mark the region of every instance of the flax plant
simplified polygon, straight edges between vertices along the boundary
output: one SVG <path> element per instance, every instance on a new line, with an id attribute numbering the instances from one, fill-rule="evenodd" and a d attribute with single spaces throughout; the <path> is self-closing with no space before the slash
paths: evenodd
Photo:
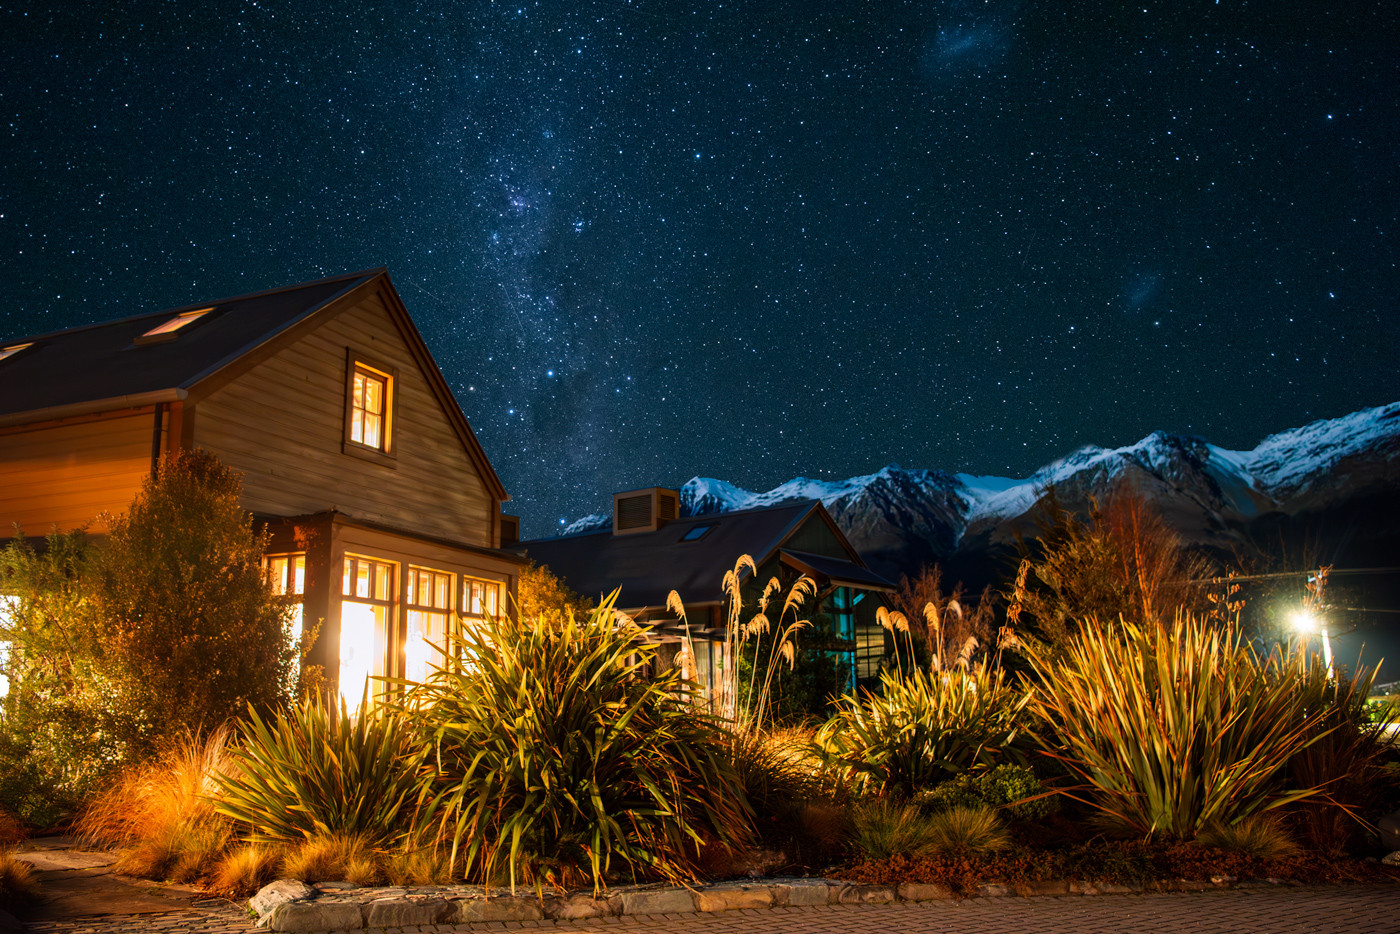
<path id="1" fill-rule="evenodd" d="M 889 671 L 880 673 L 880 691 L 841 699 L 839 711 L 819 729 L 813 742 L 828 767 L 863 791 L 907 794 L 933 786 L 971 768 L 989 768 L 1006 760 L 1025 764 L 1021 715 L 1028 702 L 1027 694 L 1008 680 L 1004 671 L 979 663 L 931 674 L 919 668 L 905 675 Z"/>
<path id="2" fill-rule="evenodd" d="M 358 836 L 377 846 L 402 834 L 404 820 L 418 787 L 415 775 L 426 755 L 426 747 L 401 711 L 369 701 L 368 688 L 357 715 L 349 714 L 342 699 L 337 708 L 314 698 L 265 720 L 252 709 L 241 726 L 242 739 L 229 750 L 230 765 L 215 775 L 219 786 L 214 809 L 234 822 L 248 841 L 266 843 L 301 841 L 319 837 Z"/>
<path id="3" fill-rule="evenodd" d="M 1100 810 L 1110 821 L 1148 837 L 1164 836 L 1190 840 L 1209 827 L 1234 824 L 1242 819 L 1315 794 L 1317 787 L 1284 788 L 1289 761 L 1334 729 L 1319 717 L 1318 680 L 1310 675 L 1313 659 L 1276 651 L 1262 657 L 1244 639 L 1237 621 L 1218 626 L 1190 614 L 1178 613 L 1171 624 L 1122 622 L 1112 627 L 1085 625 L 1052 656 L 1045 647 L 1032 647 L 1028 653 L 1040 683 L 1030 707 L 1043 726 L 1041 738 L 1047 755 L 1059 760 L 1084 783 L 1078 798 Z"/>
<path id="4" fill-rule="evenodd" d="M 696 879 L 701 847 L 746 843 L 751 833 L 751 813 L 723 745 L 719 722 L 691 702 L 692 689 L 673 667 L 652 678 L 644 675 L 656 649 L 638 638 L 649 630 L 617 623 L 612 595 L 587 618 L 557 620 L 546 626 L 515 616 L 492 617 L 457 634 L 467 662 L 436 669 L 403 703 L 426 728 L 432 750 L 423 770 L 413 818 L 414 842 L 445 854 L 452 876 L 492 884 L 563 886 L 591 883 L 595 891 L 620 878 Z"/>

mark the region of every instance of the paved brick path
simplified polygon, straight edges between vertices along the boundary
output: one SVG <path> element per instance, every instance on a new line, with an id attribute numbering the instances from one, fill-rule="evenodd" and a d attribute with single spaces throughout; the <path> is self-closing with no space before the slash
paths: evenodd
<path id="1" fill-rule="evenodd" d="M 570 922 L 550 921 L 387 929 L 387 934 L 473 934 L 477 932 L 527 930 L 621 934 L 885 934 L 1086 934 L 1093 932 L 1133 934 L 1177 934 L 1181 932 L 1217 932 L 1221 934 L 1302 934 L 1309 931 L 1342 934 L 1400 934 L 1400 886 L 1281 889 L 1272 887 L 1196 893 L 984 899 L 886 905 L 853 905 L 732 911 L 720 913 L 612 918 Z M 162 914 L 88 917 L 69 921 L 34 921 L 29 926 L 30 934 L 251 934 L 255 931 L 241 903 L 202 899 L 192 909 Z"/>

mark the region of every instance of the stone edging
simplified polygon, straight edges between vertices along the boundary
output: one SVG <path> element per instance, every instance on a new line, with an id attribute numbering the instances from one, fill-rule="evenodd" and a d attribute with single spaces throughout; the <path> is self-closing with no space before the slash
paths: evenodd
<path id="1" fill-rule="evenodd" d="M 779 907 L 933 901 L 955 897 L 948 887 L 937 884 L 905 883 L 897 886 L 863 885 L 823 879 L 787 879 L 761 883 L 726 883 L 694 888 L 632 887 L 598 895 L 584 894 L 546 895 L 542 900 L 533 894 L 487 894 L 478 886 L 434 886 L 418 888 L 357 888 L 339 882 L 314 886 L 282 880 L 265 887 L 248 904 L 259 916 L 258 925 L 285 934 L 489 922 L 585 919 L 616 916 L 706 912 Z M 983 897 L 1125 894 L 1143 892 L 1143 885 L 1051 881 L 1027 884 L 982 884 L 976 894 Z M 1183 882 L 1163 887 L 1188 891 L 1232 887 L 1233 877 L 1216 877 L 1208 883 Z"/>

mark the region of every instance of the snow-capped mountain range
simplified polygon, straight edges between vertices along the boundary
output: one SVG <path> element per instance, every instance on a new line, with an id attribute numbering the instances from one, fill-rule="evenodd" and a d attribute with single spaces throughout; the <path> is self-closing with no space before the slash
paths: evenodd
<path id="1" fill-rule="evenodd" d="M 1237 549 L 1248 527 L 1259 520 L 1324 511 L 1343 500 L 1400 490 L 1400 401 L 1271 435 L 1250 451 L 1230 451 L 1198 437 L 1155 432 L 1133 445 L 1118 448 L 1084 447 L 1020 480 L 888 466 L 874 473 L 835 482 L 798 477 L 766 492 L 753 492 L 718 479 L 695 477 L 680 487 L 682 515 L 703 515 L 809 499 L 820 499 L 854 544 L 875 566 L 892 572 L 966 551 L 1006 545 L 1031 528 L 1030 513 L 1051 486 L 1065 505 L 1075 508 L 1125 482 L 1150 500 L 1190 542 L 1223 549 Z M 609 516 L 593 514 L 568 526 L 563 534 L 575 534 L 611 524 Z"/>

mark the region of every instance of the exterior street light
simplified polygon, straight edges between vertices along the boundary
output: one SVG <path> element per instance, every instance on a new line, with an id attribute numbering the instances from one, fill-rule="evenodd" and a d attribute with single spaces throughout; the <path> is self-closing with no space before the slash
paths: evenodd
<path id="1" fill-rule="evenodd" d="M 1329 680 L 1333 677 L 1332 655 L 1330 645 L 1330 640 L 1326 621 L 1321 615 L 1317 614 L 1306 608 L 1301 608 L 1293 613 L 1292 620 L 1295 629 L 1304 635 L 1319 632 L 1321 636 L 1324 658 Z"/>

